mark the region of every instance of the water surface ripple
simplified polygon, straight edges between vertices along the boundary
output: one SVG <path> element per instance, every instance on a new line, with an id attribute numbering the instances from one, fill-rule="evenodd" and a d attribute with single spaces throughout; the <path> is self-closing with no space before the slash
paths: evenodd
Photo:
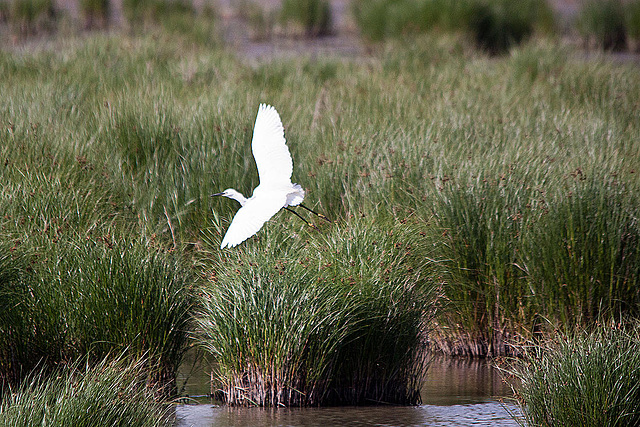
<path id="1" fill-rule="evenodd" d="M 514 427 L 519 425 L 511 414 L 519 414 L 519 408 L 508 400 L 512 393 L 509 385 L 504 382 L 498 371 L 488 363 L 482 360 L 436 359 L 430 366 L 421 394 L 424 404 L 416 407 L 392 406 L 309 408 L 281 408 L 275 409 L 253 408 L 232 408 L 212 404 L 180 405 L 176 407 L 177 427 L 293 427 L 304 426 L 315 427 L 344 426 L 396 426 L 400 427 L 427 426 L 451 427 L 458 426 L 479 426 Z"/>
<path id="2" fill-rule="evenodd" d="M 396 426 L 400 427 L 427 426 L 445 426 L 449 427 L 460 426 L 519 426 L 509 413 L 518 410 L 514 405 L 497 402 L 486 402 L 482 403 L 446 406 L 434 405 L 424 405 L 416 407 L 348 407 L 326 408 L 284 409 L 240 408 L 217 407 L 212 405 L 180 405 L 176 411 L 178 421 L 176 425 L 182 427 L 251 427 L 255 426 L 274 427 L 293 427 L 302 426 L 317 427 L 340 426 Z"/>

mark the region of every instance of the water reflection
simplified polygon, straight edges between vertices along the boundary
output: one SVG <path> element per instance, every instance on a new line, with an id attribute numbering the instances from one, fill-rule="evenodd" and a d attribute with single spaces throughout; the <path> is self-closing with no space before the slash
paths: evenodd
<path id="1" fill-rule="evenodd" d="M 182 427 L 194 426 L 211 427 L 244 427 L 263 426 L 267 427 L 302 426 L 318 427 L 337 426 L 501 426 L 518 426 L 511 414 L 519 411 L 513 404 L 503 403 L 499 400 L 512 396 L 510 387 L 502 381 L 500 374 L 486 362 L 481 360 L 473 361 L 441 358 L 432 361 L 422 392 L 423 405 L 416 407 L 386 406 L 360 407 L 312 408 L 284 408 L 274 409 L 252 408 L 232 408 L 210 404 L 188 405 L 180 405 L 176 408 L 177 426 Z M 191 382 L 199 390 L 204 390 L 205 386 Z M 199 381 L 206 381 L 207 377 L 202 375 Z"/>
<path id="2" fill-rule="evenodd" d="M 496 400 L 512 396 L 511 386 L 505 382 L 497 369 L 484 359 L 467 359 L 435 358 L 430 365 L 427 373 L 427 377 L 421 392 L 423 404 L 440 405 L 449 405 L 479 403 Z"/>
<path id="3" fill-rule="evenodd" d="M 337 407 L 333 408 L 281 409 L 271 410 L 248 408 L 241 410 L 233 410 L 226 408 L 220 410 L 212 426 L 266 426 L 270 427 L 283 426 L 310 426 L 363 425 L 397 425 L 398 420 L 402 420 L 403 425 L 420 425 L 422 417 L 418 408 L 412 407 Z"/>
<path id="4" fill-rule="evenodd" d="M 271 427 L 300 426 L 317 427 L 340 426 L 451 426 L 519 426 L 509 413 L 518 410 L 514 406 L 501 404 L 496 401 L 475 404 L 446 406 L 426 405 L 415 407 L 349 407 L 293 409 L 285 408 L 277 409 L 217 407 L 210 405 L 181 406 L 177 407 L 178 426 L 237 427 L 251 427 L 258 426 Z"/>

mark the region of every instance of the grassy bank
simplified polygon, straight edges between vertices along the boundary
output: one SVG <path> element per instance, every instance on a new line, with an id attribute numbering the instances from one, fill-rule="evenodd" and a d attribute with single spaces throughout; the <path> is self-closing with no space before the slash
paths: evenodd
<path id="1" fill-rule="evenodd" d="M 49 46 L 0 52 L 0 163 L 0 222 L 3 313 L 2 380 L 18 382 L 37 364 L 53 368 L 88 353 L 96 362 L 115 349 L 151 355 L 157 374 L 171 381 L 191 332 L 220 361 L 216 375 L 231 403 L 306 404 L 416 401 L 416 381 L 423 366 L 417 356 L 426 344 L 452 354 L 491 355 L 510 353 L 512 340 L 638 315 L 638 209 L 640 71 L 633 65 L 612 63 L 601 57 L 585 58 L 548 41 L 534 40 L 497 59 L 475 48 L 475 42 L 460 35 L 431 35 L 387 43 L 369 57 L 354 61 L 300 58 L 248 66 L 198 32 L 154 31 L 149 34 L 91 34 L 82 38 L 53 40 Z M 257 235 L 235 251 L 219 251 L 219 242 L 238 206 L 208 195 L 232 186 L 249 195 L 258 180 L 249 144 L 258 103 L 272 103 L 281 113 L 294 160 L 294 180 L 307 189 L 307 204 L 335 220 L 315 231 L 283 211 Z M 263 380 L 263 387 L 245 394 L 247 377 Z M 188 323 L 197 312 L 196 328 Z"/>

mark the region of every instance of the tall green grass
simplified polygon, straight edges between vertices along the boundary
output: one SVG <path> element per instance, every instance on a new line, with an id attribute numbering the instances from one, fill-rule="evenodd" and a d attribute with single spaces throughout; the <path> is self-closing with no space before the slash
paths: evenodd
<path id="1" fill-rule="evenodd" d="M 640 279 L 640 228 L 638 222 L 637 194 L 631 193 L 627 187 L 615 179 L 597 174 L 587 177 L 580 170 L 561 190 L 564 194 L 551 196 L 547 212 L 533 225 L 523 251 L 523 262 L 535 292 L 543 306 L 540 310 L 545 313 L 554 313 L 559 324 L 570 329 L 575 326 L 591 324 L 602 319 L 619 318 L 623 315 L 637 316 L 640 305 L 640 291 L 637 286 Z M 549 246 L 539 245 L 544 239 Z"/>
<path id="2" fill-rule="evenodd" d="M 24 293 L 19 291 L 23 286 L 27 274 L 28 262 L 23 255 L 15 253 L 15 246 L 9 241 L 2 241 L 2 254 L 0 260 L 0 322 L 3 326 L 1 330 L 5 338 L 0 348 L 0 384 L 6 384 L 12 382 L 19 376 L 21 368 L 17 362 L 24 359 L 20 353 L 5 343 L 19 339 L 24 339 L 24 335 L 28 328 L 24 319 L 15 319 L 15 312 L 24 309 Z"/>
<path id="3" fill-rule="evenodd" d="M 280 19 L 285 25 L 290 24 L 300 26 L 306 36 L 325 36 L 331 33 L 332 29 L 332 17 L 330 3 L 325 0 L 285 0 L 282 4 L 280 14 Z"/>
<path id="4" fill-rule="evenodd" d="M 553 30 L 553 16 L 546 0 L 531 0 L 519 2 L 513 2 L 506 0 L 484 1 L 472 2 L 469 26 L 478 45 L 491 53 L 496 54 L 508 51 L 511 46 L 517 45 L 529 38 L 536 29 L 548 31 Z"/>
<path id="5" fill-rule="evenodd" d="M 85 21 L 85 28 L 104 28 L 108 26 L 110 16 L 110 2 L 107 0 L 79 0 L 79 5 Z"/>
<path id="6" fill-rule="evenodd" d="M 362 34 L 371 40 L 378 41 L 388 37 L 394 37 L 430 31 L 443 31 L 468 33 L 478 46 L 494 54 L 504 53 L 512 46 L 520 44 L 536 30 L 551 30 L 553 26 L 553 16 L 549 7 L 545 1 L 533 0 L 519 2 L 501 1 L 465 0 L 446 1 L 438 0 L 376 0 L 374 1 L 355 1 L 353 8 L 354 15 Z"/>
<path id="7" fill-rule="evenodd" d="M 498 355 L 510 352 L 509 343 L 510 333 L 522 334 L 532 327 L 537 309 L 528 298 L 529 285 L 520 265 L 520 243 L 531 209 L 526 208 L 531 196 L 525 184 L 515 176 L 486 176 L 481 174 L 468 184 L 444 183 L 436 209 L 437 224 L 441 229 L 441 235 L 435 238 L 441 243 L 441 256 L 445 256 L 443 274 L 451 285 L 446 290 L 446 296 L 451 306 L 446 311 L 449 325 L 455 326 L 452 332 L 441 331 L 440 344 L 445 346 L 443 350 L 449 353 L 464 355 Z M 456 339 L 462 334 L 467 336 L 465 340 Z"/>
<path id="8" fill-rule="evenodd" d="M 637 51 L 640 50 L 640 1 L 634 0 L 626 3 L 625 6 L 625 20 L 627 31 L 628 42 L 630 49 Z"/>
<path id="9" fill-rule="evenodd" d="M 623 50 L 626 46 L 625 12 L 623 4 L 620 0 L 605 0 L 601 1 L 585 1 L 576 22 L 576 27 L 585 40 L 587 45 L 591 45 L 601 49 L 618 51 Z"/>
<path id="10" fill-rule="evenodd" d="M 100 355 L 109 347 L 122 348 L 113 330 L 135 343 L 133 353 L 157 349 L 178 355 L 184 342 L 178 306 L 188 315 L 194 278 L 184 271 L 196 260 L 195 276 L 208 278 L 202 288 L 214 298 L 236 298 L 244 304 L 254 292 L 263 301 L 278 301 L 278 290 L 300 304 L 315 292 L 326 297 L 328 306 L 311 307 L 304 313 L 344 313 L 343 324 L 363 318 L 391 340 L 395 330 L 415 331 L 418 320 L 407 301 L 422 300 L 416 283 L 439 284 L 431 342 L 442 339 L 441 348 L 477 348 L 476 354 L 507 352 L 513 337 L 549 332 L 566 321 L 586 327 L 595 320 L 637 312 L 635 270 L 625 263 L 638 255 L 632 243 L 639 183 L 637 94 L 640 90 L 637 68 L 596 58 L 583 59 L 549 41 L 532 41 L 511 49 L 508 56 L 491 59 L 458 35 L 432 33 L 383 43 L 367 60 L 291 59 L 248 65 L 193 30 L 165 32 L 160 25 L 147 34 L 93 34 L 85 38 L 51 42 L 54 49 L 0 53 L 0 126 L 0 237 L 25 275 L 9 281 L 25 316 L 13 316 L 16 340 L 6 341 L 20 353 L 24 369 L 12 375 L 22 377 L 41 358 L 54 362 L 74 358 L 88 350 Z M 259 181 L 249 146 L 258 103 L 273 103 L 281 114 L 294 163 L 294 180 L 307 190 L 306 202 L 338 223 L 312 232 L 299 220 L 279 214 L 256 236 L 234 252 L 220 252 L 217 243 L 238 208 L 232 201 L 208 197 L 223 188 L 236 187 L 248 196 Z M 375 348 L 376 341 L 355 326 L 339 348 L 345 364 L 323 367 L 300 354 L 310 378 L 319 378 L 317 371 L 341 373 L 313 402 L 393 400 L 376 391 L 384 381 L 401 390 L 403 374 L 390 377 L 354 357 L 361 349 L 384 360 L 403 360 L 390 344 Z M 401 252 L 403 227 L 409 227 L 424 262 L 389 255 Z M 553 278 L 565 258 L 576 272 L 570 292 Z M 581 258 L 574 258 L 562 238 L 570 233 L 588 244 Z M 104 300 L 111 311 L 136 308 L 129 321 L 113 319 L 96 308 Z M 401 272 L 413 267 L 412 275 L 385 279 L 384 267 L 371 264 L 369 256 Z M 153 316 L 172 315 L 160 322 L 175 346 L 147 327 Z M 608 233 L 612 241 L 599 239 L 587 228 L 564 227 L 568 222 L 592 224 Z M 345 293 L 351 275 L 362 290 L 354 309 Z M 349 396 L 350 384 L 361 384 L 370 375 L 369 394 Z M 383 243 L 397 252 L 372 247 L 388 230 L 395 233 Z M 315 262 L 313 273 L 292 264 L 308 258 Z M 608 211 L 611 222 L 593 214 L 598 210 Z M 102 332 L 91 326 L 102 321 L 110 327 Z M 224 358 L 231 360 L 239 354 L 225 348 Z M 411 333 L 397 347 L 410 348 Z M 593 181 L 575 179 L 578 169 Z M 216 288 L 211 274 L 226 286 Z M 280 268 L 264 270 L 249 263 Z M 292 397 L 297 404 L 310 397 Z M 110 282 L 119 295 L 108 293 Z"/>
<path id="11" fill-rule="evenodd" d="M 3 2 L 0 6 L 0 23 L 4 23 L 8 20 L 9 10 L 9 6 L 8 2 Z"/>
<path id="12" fill-rule="evenodd" d="M 40 371 L 30 374 L 23 384 L 15 389 L 6 391 L 0 406 L 0 423 L 6 427 L 33 426 L 58 426 L 62 425 L 85 426 L 107 425 L 112 426 L 126 426 L 155 427 L 172 425 L 170 406 L 157 402 L 155 394 L 157 388 L 146 380 L 145 364 L 142 359 L 132 362 L 117 358 L 113 360 L 103 360 L 91 368 L 80 361 L 59 367 L 54 375 L 49 376 Z"/>
<path id="13" fill-rule="evenodd" d="M 212 8 L 208 7 L 201 16 L 196 19 L 196 12 L 193 6 L 190 2 L 182 0 L 125 0 L 123 3 L 123 11 L 130 25 L 134 30 L 142 28 L 153 28 L 153 24 L 160 24 L 168 30 L 178 30 L 186 34 L 197 33 L 197 30 L 201 23 L 196 21 L 211 21 L 213 17 L 211 16 Z M 184 21 L 191 22 L 188 24 Z"/>
<path id="14" fill-rule="evenodd" d="M 533 346 L 526 351 L 524 360 L 517 363 L 515 374 L 521 383 L 517 396 L 521 404 L 527 425 L 536 426 L 593 425 L 627 426 L 640 424 L 638 409 L 640 398 L 640 340 L 637 330 L 626 331 L 601 327 L 593 333 L 576 333 L 570 336 L 558 337 L 546 344 Z"/>
<path id="15" fill-rule="evenodd" d="M 591 325 L 599 321 L 637 316 L 640 305 L 638 288 L 639 242 L 637 195 L 616 179 L 595 173 L 588 178 L 579 169 L 554 186 L 554 193 L 549 194 L 532 187 L 528 178 L 509 173 L 499 177 L 479 176 L 470 184 L 444 182 L 436 212 L 437 224 L 442 228 L 441 235 L 434 238 L 441 246 L 443 274 L 453 286 L 447 288 L 446 295 L 452 308 L 446 315 L 449 325 L 455 325 L 453 333 L 443 330 L 440 339 L 445 351 L 457 354 L 503 354 L 519 350 L 508 345 L 514 334 L 527 337 L 539 330 L 544 323 L 550 322 L 554 328 L 570 330 L 577 326 Z M 465 340 L 458 340 L 459 335 L 467 335 Z"/>
<path id="16" fill-rule="evenodd" d="M 14 280 L 3 287 L 3 297 L 7 303 L 0 327 L 6 338 L 2 345 L 2 352 L 5 356 L 2 376 L 10 383 L 16 383 L 32 369 L 39 365 L 49 369 L 59 363 L 68 363 L 84 355 L 90 360 L 99 360 L 115 350 L 133 356 L 146 356 L 149 364 L 147 368 L 156 381 L 165 385 L 167 396 L 175 392 L 174 377 L 186 349 L 191 305 L 188 276 L 176 262 L 168 262 L 166 256 L 151 247 L 134 242 L 123 241 L 117 236 L 107 234 L 98 239 L 61 239 L 51 246 L 42 246 L 30 249 L 38 255 L 32 255 L 29 276 L 21 280 Z"/>
<path id="17" fill-rule="evenodd" d="M 471 1 L 459 1 L 449 2 L 436 0 L 425 1 L 404 0 L 400 1 L 376 0 L 374 1 L 357 1 L 353 3 L 353 14 L 362 34 L 372 41 L 379 41 L 387 37 L 396 37 L 406 34 L 429 31 L 430 29 L 463 30 L 471 15 Z"/>
<path id="18" fill-rule="evenodd" d="M 292 1 L 286 0 L 276 5 L 266 5 L 254 0 L 242 0 L 235 5 L 236 14 L 247 23 L 251 32 L 251 38 L 256 40 L 269 38 L 276 34 L 291 37 L 321 37 L 329 35 L 333 32 L 333 18 L 330 3 L 325 0 L 298 0 Z"/>
<path id="19" fill-rule="evenodd" d="M 186 346 L 192 297 L 189 289 L 193 279 L 178 255 L 167 253 L 167 247 L 140 233 L 129 204 L 124 201 L 124 192 L 105 179 L 104 170 L 81 155 L 74 156 L 73 148 L 65 145 L 57 147 L 33 124 L 25 130 L 16 125 L 1 151 L 5 161 L 1 171 L 0 204 L 3 213 L 0 236 L 10 255 L 7 259 L 17 263 L 7 271 L 20 272 L 7 276 L 0 291 L 4 302 L 0 328 L 5 338 L 2 343 L 2 380 L 15 385 L 37 365 L 47 370 L 59 363 L 68 363 L 85 354 L 90 360 L 98 360 L 117 349 L 138 356 L 145 353 L 150 363 L 149 370 L 166 385 L 169 395 L 174 389 L 173 379 Z"/>
<path id="20" fill-rule="evenodd" d="M 366 220 L 353 221 L 319 236 L 300 229 L 296 218 L 291 218 L 284 232 L 273 226 L 266 231 L 260 245 L 250 244 L 238 254 L 228 254 L 220 261 L 209 266 L 210 281 L 201 288 L 201 307 L 197 317 L 199 343 L 216 359 L 215 376 L 228 404 L 261 406 L 392 403 L 413 404 L 419 402 L 419 386 L 425 367 L 422 353 L 428 318 L 434 313 L 432 285 L 420 273 L 424 261 L 420 256 L 419 240 L 403 232 L 401 225 L 385 230 Z M 212 247 L 220 240 L 216 231 L 211 230 Z"/>
<path id="21" fill-rule="evenodd" d="M 55 14 L 54 4 L 52 0 L 10 0 L 6 9 L 7 14 L 15 33 L 21 36 L 27 36 L 44 30 L 45 31 L 50 29 L 54 26 Z"/>

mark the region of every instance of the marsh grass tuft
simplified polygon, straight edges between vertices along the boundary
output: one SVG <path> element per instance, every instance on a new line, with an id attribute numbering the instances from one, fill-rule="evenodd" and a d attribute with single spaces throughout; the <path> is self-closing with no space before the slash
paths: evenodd
<path id="1" fill-rule="evenodd" d="M 45 426 L 53 425 L 94 426 L 99 425 L 153 427 L 172 426 L 171 407 L 156 400 L 157 387 L 148 382 L 145 369 L 146 363 L 142 358 L 131 362 L 123 358 L 111 357 L 89 367 L 83 359 L 70 364 L 58 367 L 53 376 L 37 370 L 30 374 L 20 386 L 13 390 L 6 390 L 0 405 L 0 424 L 10 427 Z"/>
<path id="2" fill-rule="evenodd" d="M 414 404 L 419 402 L 419 383 L 425 368 L 421 353 L 428 318 L 433 312 L 433 294 L 429 283 L 421 280 L 417 260 L 412 258 L 411 242 L 379 229 L 372 222 L 354 222 L 329 232 L 326 237 L 309 235 L 306 242 L 286 237 L 287 233 L 272 230 L 264 243 L 268 249 L 250 246 L 237 255 L 230 255 L 222 263 L 211 265 L 210 275 L 212 280 L 201 288 L 200 309 L 197 317 L 199 345 L 216 359 L 215 378 L 230 405 L 289 406 L 386 403 Z"/>
<path id="3" fill-rule="evenodd" d="M 7 15 L 12 24 L 15 33 L 23 37 L 31 35 L 43 31 L 47 31 L 53 28 L 55 19 L 55 12 L 53 0 L 10 0 L 6 9 Z"/>
<path id="4" fill-rule="evenodd" d="M 627 40 L 630 50 L 635 51 L 640 51 L 640 1 L 636 0 L 625 2 L 625 20 L 628 38 Z"/>
<path id="5" fill-rule="evenodd" d="M 85 21 L 85 28 L 89 29 L 98 28 L 105 28 L 109 25 L 110 13 L 111 13 L 109 0 L 79 0 L 79 5 Z"/>
<path id="6" fill-rule="evenodd" d="M 536 426 L 596 425 L 627 426 L 640 424 L 640 415 L 637 410 L 640 403 L 640 338 L 637 327 L 628 331 L 601 327 L 590 333 L 574 333 L 568 336 L 560 336 L 547 343 L 534 345 L 526 349 L 524 359 L 516 362 L 515 375 L 522 383 L 516 395 L 521 404 L 527 425 Z"/>
<path id="7" fill-rule="evenodd" d="M 468 338 L 462 342 L 443 336 L 439 340 L 446 353 L 476 356 L 481 355 L 502 355 L 511 351 L 508 346 L 509 334 L 516 331 L 515 324 L 527 329 L 531 308 L 526 297 L 528 289 L 524 274 L 518 266 L 520 238 L 529 212 L 525 207 L 530 197 L 525 185 L 515 176 L 502 177 L 480 175 L 469 184 L 445 183 L 439 194 L 438 204 L 435 209 L 438 225 L 443 229 L 437 240 L 442 241 L 443 275 L 448 278 L 444 293 L 452 306 L 445 311 L 446 324 L 460 328 L 452 337 L 467 334 Z"/>
<path id="8" fill-rule="evenodd" d="M 478 45 L 492 54 L 497 54 L 507 52 L 511 46 L 519 45 L 532 34 L 536 26 L 543 18 L 551 14 L 541 12 L 548 8 L 545 1 L 533 0 L 514 2 L 507 0 L 497 1 L 479 1 L 471 6 L 472 14 L 469 22 L 471 30 Z"/>
<path id="9" fill-rule="evenodd" d="M 568 178 L 563 194 L 551 195 L 547 212 L 538 219 L 529 232 L 522 255 L 529 279 L 540 302 L 544 304 L 542 312 L 555 314 L 558 324 L 570 329 L 576 326 L 589 324 L 604 319 L 619 318 L 624 315 L 637 316 L 640 305 L 640 230 L 638 219 L 637 201 L 622 184 L 613 179 L 595 173 L 588 178 L 581 171 Z M 549 244 L 544 246 L 539 243 L 543 239 Z"/>
<path id="10" fill-rule="evenodd" d="M 9 6 L 10 6 L 8 2 L 3 2 L 1 3 L 0 4 L 0 23 L 5 24 L 9 17 Z"/>
<path id="11" fill-rule="evenodd" d="M 285 0 L 282 4 L 280 14 L 280 19 L 285 26 L 292 24 L 299 26 L 307 37 L 318 36 L 325 36 L 330 34 L 332 30 L 332 15 L 330 3 L 325 0 Z"/>
<path id="12" fill-rule="evenodd" d="M 115 350 L 137 357 L 145 356 L 149 364 L 147 368 L 155 380 L 165 386 L 166 396 L 175 393 L 174 377 L 186 348 L 191 307 L 188 276 L 176 261 L 141 243 L 122 241 L 116 236 L 108 234 L 96 240 L 82 238 L 74 241 L 63 239 L 52 246 L 37 248 L 42 260 L 32 259 L 30 275 L 22 280 L 14 279 L 9 285 L 3 287 L 3 297 L 8 303 L 0 328 L 6 338 L 2 345 L 2 353 L 8 355 L 6 370 L 2 375 L 13 384 L 38 365 L 46 369 L 61 363 L 70 362 L 84 355 L 90 360 L 100 360 Z"/>
<path id="13" fill-rule="evenodd" d="M 586 45 L 603 49 L 617 51 L 623 50 L 626 46 L 625 12 L 623 4 L 620 0 L 604 0 L 600 1 L 590 0 L 583 4 L 576 22 L 576 27 L 585 40 Z"/>
<path id="14" fill-rule="evenodd" d="M 519 2 L 501 1 L 467 0 L 446 1 L 440 0 L 376 0 L 354 2 L 353 13 L 363 35 L 374 41 L 411 34 L 438 31 L 469 33 L 479 47 L 493 54 L 505 53 L 512 46 L 517 45 L 525 40 L 536 30 L 550 30 L 553 26 L 553 16 L 546 2 L 541 0 L 530 0 Z"/>
<path id="15" fill-rule="evenodd" d="M 392 38 L 415 33 L 421 33 L 435 29 L 446 30 L 463 30 L 471 15 L 470 2 L 466 0 L 451 2 L 436 0 L 423 1 L 409 0 L 394 1 L 386 0 L 375 0 L 371 1 L 354 1 L 353 6 L 353 14 L 360 30 L 364 36 L 373 41 L 378 41 L 388 38 Z"/>

